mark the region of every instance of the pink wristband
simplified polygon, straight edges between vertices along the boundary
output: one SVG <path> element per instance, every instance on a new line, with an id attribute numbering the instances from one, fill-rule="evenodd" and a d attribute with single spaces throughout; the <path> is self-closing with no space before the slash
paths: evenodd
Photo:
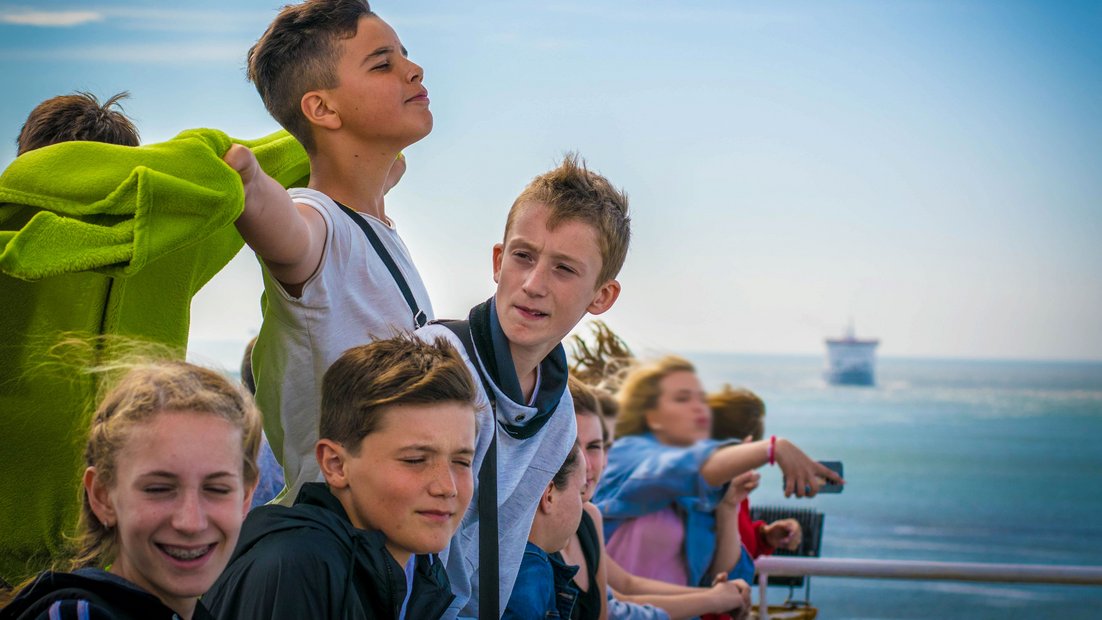
<path id="1" fill-rule="evenodd" d="M 770 437 L 770 441 L 768 451 L 768 463 L 770 466 L 775 465 L 775 451 L 776 435 Z"/>

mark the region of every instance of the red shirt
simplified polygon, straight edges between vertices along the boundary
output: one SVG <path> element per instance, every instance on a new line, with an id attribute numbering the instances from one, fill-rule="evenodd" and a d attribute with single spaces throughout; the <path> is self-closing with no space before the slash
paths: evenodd
<path id="1" fill-rule="evenodd" d="M 739 533 L 742 541 L 752 558 L 756 559 L 761 556 L 773 554 L 774 550 L 765 540 L 764 533 L 765 521 L 751 521 L 749 499 L 745 497 L 740 506 L 738 521 Z"/>

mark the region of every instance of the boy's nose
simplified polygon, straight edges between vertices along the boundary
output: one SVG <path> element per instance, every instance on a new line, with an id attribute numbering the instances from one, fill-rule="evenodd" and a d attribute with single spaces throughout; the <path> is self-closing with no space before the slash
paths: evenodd
<path id="1" fill-rule="evenodd" d="M 423 81 L 424 71 L 422 67 L 413 61 L 409 61 L 410 67 L 410 73 L 409 78 L 411 82 L 418 82 Z"/>
<path id="2" fill-rule="evenodd" d="M 450 470 L 446 467 L 442 467 L 433 477 L 430 483 L 429 490 L 430 494 L 435 496 L 449 498 L 457 496 L 457 486 Z"/>
<path id="3" fill-rule="evenodd" d="M 545 275 L 540 267 L 536 266 L 527 273 L 523 283 L 523 290 L 528 294 L 535 297 L 543 296 L 546 292 L 545 288 Z"/>

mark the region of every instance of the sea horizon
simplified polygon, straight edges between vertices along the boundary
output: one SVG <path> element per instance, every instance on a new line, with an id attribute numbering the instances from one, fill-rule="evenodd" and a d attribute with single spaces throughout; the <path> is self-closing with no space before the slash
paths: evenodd
<path id="1" fill-rule="evenodd" d="M 942 362 L 1014 364 L 1096 365 L 1102 367 L 1102 357 L 1002 357 L 933 355 L 913 354 L 909 355 L 893 354 L 882 355 L 878 353 L 876 358 L 878 362 Z M 239 366 L 245 345 L 253 336 L 241 339 L 191 339 L 188 346 L 188 358 L 193 361 L 217 364 L 231 369 Z M 818 360 L 825 362 L 825 347 L 822 353 L 803 352 L 778 352 L 711 350 L 665 351 L 642 350 L 637 353 L 646 360 L 668 354 L 675 354 L 691 360 L 701 357 L 716 356 L 739 356 L 763 358 Z M 571 350 L 568 342 L 564 342 L 569 356 Z"/>

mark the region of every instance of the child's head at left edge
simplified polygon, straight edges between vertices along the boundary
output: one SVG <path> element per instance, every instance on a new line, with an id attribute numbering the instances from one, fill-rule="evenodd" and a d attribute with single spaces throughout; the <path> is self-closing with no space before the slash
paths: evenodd
<path id="1" fill-rule="evenodd" d="M 607 178 L 588 169 L 584 161 L 575 154 L 568 154 L 559 166 L 533 179 L 513 203 L 507 219 L 503 242 L 493 246 L 493 263 L 498 318 L 512 346 L 550 352 L 587 313 L 597 315 L 610 309 L 620 294 L 621 286 L 616 278 L 625 261 L 630 241 L 630 223 L 627 195 L 612 185 Z"/>
<path id="2" fill-rule="evenodd" d="M 413 554 L 437 553 L 447 547 L 473 495 L 473 464 L 476 432 L 475 409 L 476 391 L 468 369 L 454 348 L 443 339 L 428 343 L 405 334 L 349 349 L 325 372 L 316 457 L 330 489 L 355 527 L 380 531 L 387 539 L 387 548 L 401 565 Z"/>

